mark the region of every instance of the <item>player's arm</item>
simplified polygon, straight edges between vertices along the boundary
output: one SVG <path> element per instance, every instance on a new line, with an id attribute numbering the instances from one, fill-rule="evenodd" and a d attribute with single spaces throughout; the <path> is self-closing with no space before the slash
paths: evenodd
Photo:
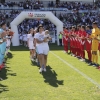
<path id="1" fill-rule="evenodd" d="M 50 36 L 46 38 L 50 40 L 48 41 L 52 40 L 51 36 L 49 35 Z"/>
<path id="2" fill-rule="evenodd" d="M 100 29 L 98 29 L 98 37 L 97 38 L 99 42 L 100 40 Z"/>
<path id="3" fill-rule="evenodd" d="M 36 42 L 35 37 L 33 41 L 34 47 L 36 47 Z"/>
<path id="4" fill-rule="evenodd" d="M 47 41 L 47 38 L 46 38 L 43 40 L 38 40 L 36 37 L 35 41 L 37 41 L 35 42 L 39 44 Z"/>
<path id="5" fill-rule="evenodd" d="M 7 32 L 3 32 L 1 35 L 1 37 L 3 40 L 4 43 L 6 40 L 5 36 L 6 37 L 7 36 Z"/>
<path id="6" fill-rule="evenodd" d="M 27 38 L 27 44 L 29 48 L 29 38 Z"/>

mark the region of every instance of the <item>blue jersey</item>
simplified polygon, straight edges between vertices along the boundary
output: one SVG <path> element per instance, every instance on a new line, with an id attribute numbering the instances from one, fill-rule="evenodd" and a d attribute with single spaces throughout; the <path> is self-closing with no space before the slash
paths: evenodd
<path id="1" fill-rule="evenodd" d="M 3 38 L 2 40 L 1 35 L 4 31 L 1 27 L 0 29 L 0 42 L 3 42 Z"/>
<path id="2" fill-rule="evenodd" d="M 1 27 L 0 29 L 0 33 L 1 35 L 4 31 Z"/>

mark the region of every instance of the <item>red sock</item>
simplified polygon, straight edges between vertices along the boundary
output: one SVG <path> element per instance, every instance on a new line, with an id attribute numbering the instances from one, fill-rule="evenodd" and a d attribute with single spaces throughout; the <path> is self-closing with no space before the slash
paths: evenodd
<path id="1" fill-rule="evenodd" d="M 72 54 L 72 47 L 70 45 L 70 51 Z"/>
<path id="2" fill-rule="evenodd" d="M 72 46 L 72 52 L 74 55 L 74 48 Z"/>
<path id="3" fill-rule="evenodd" d="M 65 46 L 65 51 L 68 52 L 68 45 Z"/>
<path id="4" fill-rule="evenodd" d="M 75 54 L 77 57 L 77 48 L 75 48 Z"/>
<path id="5" fill-rule="evenodd" d="M 78 47 L 77 50 L 77 56 L 80 56 L 79 49 Z"/>
<path id="6" fill-rule="evenodd" d="M 79 56 L 79 50 L 80 49 L 76 48 L 76 56 Z"/>
<path id="7" fill-rule="evenodd" d="M 64 44 L 64 52 L 66 48 L 65 49 L 66 46 Z"/>
<path id="8" fill-rule="evenodd" d="M 85 51 L 83 49 L 81 52 L 81 56 L 84 60 L 85 58 Z"/>
<path id="9" fill-rule="evenodd" d="M 81 49 L 79 47 L 79 57 L 81 57 Z"/>
<path id="10" fill-rule="evenodd" d="M 88 55 L 88 58 L 90 62 L 92 57 L 91 51 L 87 51 Z"/>

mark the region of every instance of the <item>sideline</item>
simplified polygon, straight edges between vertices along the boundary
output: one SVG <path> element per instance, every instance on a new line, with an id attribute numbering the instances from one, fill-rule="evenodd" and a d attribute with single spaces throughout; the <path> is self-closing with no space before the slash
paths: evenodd
<path id="1" fill-rule="evenodd" d="M 49 52 L 54 55 L 56 57 L 61 61 L 67 65 L 74 70 L 81 75 L 86 79 L 95 85 L 100 89 L 100 84 L 99 84 L 91 78 L 79 70 L 69 63 L 61 58 L 61 57 L 57 55 L 51 51 Z"/>

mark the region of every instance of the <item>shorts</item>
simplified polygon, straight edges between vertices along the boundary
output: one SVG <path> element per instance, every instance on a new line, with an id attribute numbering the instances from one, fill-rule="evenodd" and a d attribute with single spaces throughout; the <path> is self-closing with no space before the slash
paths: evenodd
<path id="1" fill-rule="evenodd" d="M 7 39 L 6 46 L 9 47 L 11 43 L 10 39 Z"/>
<path id="2" fill-rule="evenodd" d="M 35 49 L 35 47 L 33 46 L 29 46 L 30 51 L 31 50 Z"/>
<path id="3" fill-rule="evenodd" d="M 48 46 L 43 47 L 41 46 L 37 46 L 36 49 L 37 54 L 41 54 L 48 55 L 49 51 L 49 46 L 47 47 Z"/>

